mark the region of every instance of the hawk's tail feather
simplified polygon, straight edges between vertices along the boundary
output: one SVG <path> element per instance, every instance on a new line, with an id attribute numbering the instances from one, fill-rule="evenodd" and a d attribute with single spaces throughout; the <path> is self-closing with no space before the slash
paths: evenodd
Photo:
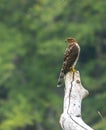
<path id="1" fill-rule="evenodd" d="M 57 87 L 61 87 L 63 78 L 64 78 L 64 72 L 65 71 L 61 70 L 59 78 L 58 77 Z"/>

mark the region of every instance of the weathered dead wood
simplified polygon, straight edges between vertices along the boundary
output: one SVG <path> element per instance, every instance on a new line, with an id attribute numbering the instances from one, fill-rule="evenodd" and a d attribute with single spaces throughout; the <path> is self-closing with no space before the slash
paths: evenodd
<path id="1" fill-rule="evenodd" d="M 60 121 L 61 126 L 63 130 L 94 130 L 90 127 L 82 120 L 81 115 L 81 103 L 83 99 L 84 98 L 89 94 L 87 90 L 83 87 L 81 83 L 79 71 L 78 71 L 74 73 L 72 72 L 68 72 L 65 77 L 64 79 L 65 81 L 65 91 L 64 100 L 63 113 L 61 114 Z M 91 115 L 86 115 L 89 116 Z"/>

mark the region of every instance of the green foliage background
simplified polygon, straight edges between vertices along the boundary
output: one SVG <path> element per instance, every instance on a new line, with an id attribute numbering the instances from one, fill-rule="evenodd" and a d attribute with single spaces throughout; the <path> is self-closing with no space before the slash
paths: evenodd
<path id="1" fill-rule="evenodd" d="M 76 38 L 79 43 L 81 47 L 81 53 L 80 58 L 78 64 L 76 68 L 80 70 L 82 82 L 85 87 L 89 90 L 90 94 L 83 102 L 82 111 L 82 115 L 85 122 L 91 126 L 96 130 L 106 130 L 106 71 L 106 25 L 105 27 L 106 19 L 106 1 L 104 0 L 59 0 L 54 1 L 46 0 L 0 0 L 0 130 L 59 130 L 61 129 L 58 122 L 62 109 L 63 96 L 64 92 L 63 87 L 59 88 L 56 88 L 58 78 L 63 58 L 63 54 L 66 47 L 65 38 L 70 36 Z M 99 116 L 98 112 L 102 113 L 103 119 Z"/>

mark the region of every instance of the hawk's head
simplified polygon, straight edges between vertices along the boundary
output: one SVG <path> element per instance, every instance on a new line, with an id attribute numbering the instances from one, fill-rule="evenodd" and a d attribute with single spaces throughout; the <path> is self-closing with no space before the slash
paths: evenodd
<path id="1" fill-rule="evenodd" d="M 76 43 L 77 41 L 73 38 L 69 38 L 71 37 L 67 38 L 66 40 L 69 44 L 72 43 Z"/>

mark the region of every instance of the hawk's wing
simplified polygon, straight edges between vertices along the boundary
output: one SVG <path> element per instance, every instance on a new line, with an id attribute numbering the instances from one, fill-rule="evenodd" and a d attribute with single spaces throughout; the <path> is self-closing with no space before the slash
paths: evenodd
<path id="1" fill-rule="evenodd" d="M 69 71 L 70 67 L 72 67 L 74 64 L 77 58 L 79 53 L 79 49 L 77 45 L 75 44 L 71 44 L 71 46 L 70 44 L 66 50 L 65 54 L 64 55 L 64 59 L 62 67 L 64 71 L 64 75 L 65 74 Z"/>
<path id="2" fill-rule="evenodd" d="M 62 80 L 63 79 L 65 74 L 70 70 L 70 66 L 71 67 L 74 65 L 78 58 L 79 53 L 79 49 L 77 45 L 73 43 L 70 45 L 69 45 L 65 52 L 64 57 L 64 59 L 62 67 L 58 81 L 58 88 L 61 84 Z"/>

